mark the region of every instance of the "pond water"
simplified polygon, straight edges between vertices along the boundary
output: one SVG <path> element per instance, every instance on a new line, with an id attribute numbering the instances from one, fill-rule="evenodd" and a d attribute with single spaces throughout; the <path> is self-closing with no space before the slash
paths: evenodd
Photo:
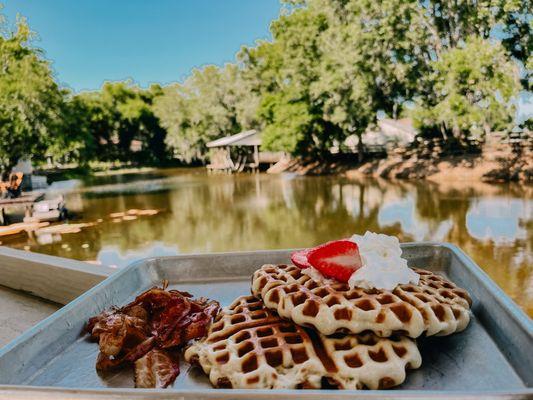
<path id="1" fill-rule="evenodd" d="M 168 169 L 144 173 L 98 176 L 79 183 L 73 181 L 57 183 L 53 186 L 65 195 L 67 206 L 77 217 L 71 223 L 91 222 L 95 225 L 80 228 L 80 233 L 55 233 L 20 235 L 3 241 L 4 245 L 49 254 L 95 262 L 120 268 L 141 257 L 184 253 L 305 247 L 369 230 L 398 236 L 401 241 L 445 241 L 457 244 L 477 262 L 529 315 L 533 317 L 533 186 L 503 185 L 414 182 L 394 182 L 373 179 L 353 180 L 336 177 L 303 177 L 289 174 L 279 175 L 253 174 L 233 175 L 209 175 L 202 169 Z M 129 210 L 157 210 L 158 214 L 148 215 L 109 215 Z"/>

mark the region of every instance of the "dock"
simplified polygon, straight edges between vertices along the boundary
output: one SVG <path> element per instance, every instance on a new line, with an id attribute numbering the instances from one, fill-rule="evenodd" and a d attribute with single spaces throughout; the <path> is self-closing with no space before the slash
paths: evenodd
<path id="1" fill-rule="evenodd" d="M 0 199 L 0 225 L 5 226 L 17 222 L 33 223 L 58 221 L 66 218 L 66 209 L 63 197 L 59 196 L 53 199 L 45 199 L 45 192 L 27 192 L 16 198 Z"/>
<path id="2" fill-rule="evenodd" d="M 242 172 L 247 169 L 254 172 L 259 170 L 260 165 L 264 165 L 271 166 L 280 160 L 283 156 L 283 152 L 270 152 L 260 151 L 262 141 L 260 132 L 253 130 L 248 130 L 229 136 L 220 138 L 210 142 L 206 145 L 210 150 L 210 162 L 207 166 L 208 171 L 237 172 Z"/>
<path id="3" fill-rule="evenodd" d="M 0 225 L 6 225 L 8 222 L 8 211 L 14 211 L 16 212 L 22 210 L 24 214 L 27 208 L 33 206 L 33 204 L 44 199 L 45 193 L 43 192 L 28 192 L 26 193 L 22 193 L 20 197 L 14 198 L 0 199 Z"/>

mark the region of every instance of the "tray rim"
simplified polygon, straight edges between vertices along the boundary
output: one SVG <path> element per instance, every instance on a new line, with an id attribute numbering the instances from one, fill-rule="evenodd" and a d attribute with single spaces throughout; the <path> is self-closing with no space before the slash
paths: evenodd
<path id="1" fill-rule="evenodd" d="M 443 242 L 441 246 L 442 247 L 450 249 L 465 265 L 469 265 L 470 271 L 486 286 L 488 290 L 495 294 L 497 300 L 503 308 L 507 309 L 518 323 L 529 330 L 529 334 L 533 337 L 533 319 L 531 318 L 503 291 L 477 263 L 476 263 L 460 248 L 454 244 Z M 434 244 L 439 242 L 419 242 L 421 243 Z"/>
<path id="2" fill-rule="evenodd" d="M 199 395 L 211 398 L 223 397 L 231 398 L 230 394 L 234 394 L 238 397 L 254 394 L 272 394 L 273 390 L 263 389 L 215 389 L 155 389 L 111 388 L 76 388 L 56 386 L 43 386 L 0 384 L 0 400 L 8 394 L 14 395 L 29 396 L 50 393 L 69 395 L 76 395 L 80 398 L 86 398 L 119 396 L 145 398 L 159 397 L 164 398 Z M 10 342 L 0 349 L 0 357 L 39 333 L 45 329 L 64 313 L 76 307 L 95 292 L 142 264 L 147 264 L 160 260 L 199 259 L 219 256 L 257 254 L 288 253 L 297 249 L 273 249 L 275 250 L 233 251 L 206 253 L 191 253 L 172 256 L 152 257 L 140 259 L 119 270 L 97 284 L 87 291 Z M 304 391 L 279 389 L 274 391 L 276 396 L 290 396 L 301 397 L 307 395 L 334 395 L 339 397 L 382 398 L 392 397 L 401 398 L 470 398 L 518 398 L 533 395 L 533 387 L 521 389 L 498 391 L 483 391 L 403 390 L 399 391 L 391 390 L 360 391 L 350 390 L 339 391 L 327 390 L 308 390 Z M 510 315 L 518 324 L 526 330 L 528 335 L 533 338 L 533 320 L 461 249 L 457 245 L 445 242 L 425 241 L 401 243 L 402 248 L 425 246 L 432 246 L 447 249 L 461 260 L 482 284 L 494 294 L 497 301 Z"/>
<path id="3" fill-rule="evenodd" d="M 183 399 L 187 396 L 205 398 L 249 399 L 250 394 L 259 399 L 280 397 L 289 398 L 319 397 L 330 396 L 349 399 L 425 399 L 429 398 L 434 399 L 500 399 L 504 398 L 515 399 L 520 399 L 533 394 L 533 389 L 492 391 L 475 391 L 453 390 L 447 391 L 433 390 L 338 390 L 308 389 L 304 390 L 288 389 L 212 389 L 208 392 L 196 389 L 151 389 L 129 388 L 94 388 L 88 389 L 42 386 L 6 385 L 0 385 L 0 399 L 9 392 L 13 394 L 19 394 L 26 399 L 28 395 L 38 396 L 40 392 L 53 394 L 50 398 L 60 394 L 69 395 L 77 394 L 81 397 L 69 397 L 67 398 L 92 399 L 104 399 L 117 398 L 117 396 L 125 396 L 129 399 L 149 399 L 156 398 L 167 399 L 176 398 Z"/>

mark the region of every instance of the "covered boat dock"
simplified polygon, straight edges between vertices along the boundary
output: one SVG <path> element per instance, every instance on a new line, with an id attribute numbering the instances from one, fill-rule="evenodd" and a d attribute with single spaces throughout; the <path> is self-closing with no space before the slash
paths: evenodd
<path id="1" fill-rule="evenodd" d="M 234 135 L 221 138 L 207 143 L 207 147 L 211 149 L 210 164 L 206 165 L 208 169 L 213 171 L 236 172 L 241 172 L 247 169 L 253 171 L 257 171 L 261 164 L 273 164 L 279 161 L 284 153 L 260 151 L 261 143 L 261 134 L 255 130 L 247 130 Z"/>

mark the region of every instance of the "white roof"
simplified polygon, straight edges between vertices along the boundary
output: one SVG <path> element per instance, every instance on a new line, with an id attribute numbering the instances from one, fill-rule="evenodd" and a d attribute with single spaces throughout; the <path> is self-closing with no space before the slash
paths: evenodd
<path id="1" fill-rule="evenodd" d="M 259 133 L 255 130 L 249 130 L 230 136 L 221 138 L 207 143 L 207 147 L 211 148 L 215 147 L 232 146 L 261 146 L 261 137 Z"/>
<path id="2" fill-rule="evenodd" d="M 385 146 L 387 143 L 405 145 L 410 143 L 414 140 L 417 133 L 416 129 L 413 127 L 412 120 L 407 118 L 398 120 L 390 119 L 383 119 L 378 121 L 376 130 L 367 130 L 363 135 L 363 143 L 366 145 Z M 356 135 L 349 135 L 343 143 L 349 147 L 356 147 L 358 143 L 358 139 Z"/>

